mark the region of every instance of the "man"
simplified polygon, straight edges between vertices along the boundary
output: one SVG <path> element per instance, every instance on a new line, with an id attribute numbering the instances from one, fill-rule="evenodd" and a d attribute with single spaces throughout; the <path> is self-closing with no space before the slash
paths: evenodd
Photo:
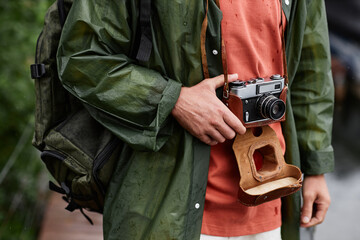
<path id="1" fill-rule="evenodd" d="M 125 144 L 108 190 L 104 213 L 104 234 L 106 239 L 199 239 L 201 233 L 210 154 L 210 147 L 233 138 L 237 134 L 243 134 L 245 130 L 241 123 L 217 97 L 215 91 L 223 86 L 223 65 L 221 21 L 223 9 L 219 8 L 224 1 L 172 1 L 158 0 L 152 2 L 151 30 L 153 48 L 148 62 L 135 61 L 133 55 L 136 48 L 139 6 L 136 1 L 92 0 L 76 0 L 65 24 L 58 54 L 59 75 L 66 89 L 83 101 L 93 117 L 120 138 Z M 282 200 L 282 239 L 299 239 L 300 218 L 304 227 L 316 225 L 323 220 L 330 202 L 323 174 L 333 170 L 333 156 L 330 138 L 332 121 L 333 95 L 325 17 L 323 1 L 292 1 L 277 5 L 277 1 L 263 2 L 275 8 L 273 14 L 280 20 L 278 8 L 283 10 L 286 18 L 286 51 L 288 67 L 289 87 L 287 110 L 287 119 L 282 125 L 286 147 L 286 159 L 288 163 L 298 165 L 306 175 L 303 188 L 304 204 L 300 215 L 300 197 L 298 193 Z M 235 81 L 243 71 L 229 75 L 229 81 Z"/>

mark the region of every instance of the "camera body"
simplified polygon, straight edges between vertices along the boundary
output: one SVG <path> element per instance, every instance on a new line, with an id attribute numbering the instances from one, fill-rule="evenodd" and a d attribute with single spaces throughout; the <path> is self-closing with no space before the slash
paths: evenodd
<path id="1" fill-rule="evenodd" d="M 287 89 L 284 78 L 280 74 L 276 74 L 268 78 L 254 78 L 247 81 L 236 81 L 229 84 L 230 92 L 230 97 L 227 103 L 229 107 L 242 122 L 245 127 L 262 126 L 275 122 L 284 120 L 285 110 L 285 101 Z M 241 102 L 238 102 L 240 98 Z"/>

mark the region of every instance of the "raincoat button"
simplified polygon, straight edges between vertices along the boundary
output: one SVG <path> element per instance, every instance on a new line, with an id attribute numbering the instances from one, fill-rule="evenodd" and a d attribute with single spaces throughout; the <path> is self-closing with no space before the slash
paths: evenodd
<path id="1" fill-rule="evenodd" d="M 285 0 L 285 4 L 288 5 L 289 5 L 289 0 Z"/>
<path id="2" fill-rule="evenodd" d="M 216 50 L 214 50 L 212 51 L 213 55 L 217 55 L 218 53 L 218 51 Z"/>
<path id="3" fill-rule="evenodd" d="M 183 22 L 183 25 L 186 26 L 187 26 L 187 22 Z"/>
<path id="4" fill-rule="evenodd" d="M 200 208 L 200 204 L 198 203 L 196 203 L 195 206 L 196 209 L 199 209 Z"/>

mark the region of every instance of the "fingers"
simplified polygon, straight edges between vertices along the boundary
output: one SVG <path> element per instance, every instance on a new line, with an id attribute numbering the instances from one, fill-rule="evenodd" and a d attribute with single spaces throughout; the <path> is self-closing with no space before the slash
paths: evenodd
<path id="1" fill-rule="evenodd" d="M 304 200 L 302 209 L 301 220 L 301 226 L 305 226 L 304 227 L 308 225 L 312 217 L 313 209 L 315 198 L 315 196 L 311 195 L 306 195 L 302 197 L 305 199 Z"/>
<path id="2" fill-rule="evenodd" d="M 233 82 L 238 80 L 238 74 L 234 73 L 236 74 L 228 74 L 228 82 Z"/>
<path id="3" fill-rule="evenodd" d="M 316 175 L 314 176 L 309 176 L 305 177 L 304 181 L 303 190 L 303 198 L 304 200 L 301 217 L 301 227 L 311 227 L 321 223 L 324 221 L 326 213 L 330 205 L 330 196 L 327 188 L 325 179 L 323 175 Z"/>
<path id="4" fill-rule="evenodd" d="M 307 224 L 307 228 L 308 227 L 314 226 L 323 222 L 324 221 L 327 210 L 327 208 L 322 208 L 325 206 L 319 205 L 314 205 L 316 206 L 315 210 L 316 208 L 315 216 L 311 218 L 310 222 Z"/>
<path id="5" fill-rule="evenodd" d="M 212 78 L 204 80 L 205 81 L 207 81 L 213 84 L 213 86 L 214 90 L 220 87 L 224 86 L 224 75 L 219 75 L 219 76 Z M 229 74 L 228 77 L 228 82 L 232 82 L 238 80 L 238 74 Z"/>
<path id="6" fill-rule="evenodd" d="M 180 95 L 172 111 L 172 114 L 181 126 L 188 131 L 194 136 L 198 138 L 205 143 L 210 145 L 214 145 L 227 139 L 231 139 L 235 137 L 236 133 L 242 134 L 246 131 L 240 120 L 224 105 L 222 101 L 218 99 L 215 93 L 216 88 L 224 85 L 224 75 L 210 79 L 206 79 L 193 87 L 183 87 L 181 90 Z M 237 74 L 229 75 L 229 81 L 234 81 L 238 78 Z"/>
<path id="7" fill-rule="evenodd" d="M 225 122 L 225 118 L 223 121 L 218 121 L 221 123 L 213 124 L 209 129 L 206 134 L 210 139 L 211 143 L 215 142 L 214 146 L 218 143 L 222 143 L 226 141 L 226 139 L 233 139 L 236 135 L 236 133 L 243 134 L 244 134 L 246 130 L 243 126 L 241 122 L 235 117 L 237 119 L 233 119 L 233 124 L 235 127 L 228 125 L 229 124 Z M 212 145 L 214 145 L 207 142 L 206 141 L 207 144 Z M 236 130 L 234 129 L 239 128 Z"/>
<path id="8" fill-rule="evenodd" d="M 213 121 L 206 129 L 204 133 L 199 136 L 199 139 L 205 143 L 209 145 L 216 145 L 216 144 L 225 142 L 226 139 L 231 139 L 235 137 L 235 133 L 227 124 L 222 121 L 222 123 L 220 123 Z"/>
<path id="9" fill-rule="evenodd" d="M 208 131 L 206 132 L 210 137 L 218 142 L 222 143 L 223 142 L 227 139 L 233 139 L 236 135 L 236 133 L 240 134 L 244 134 L 246 132 L 246 128 L 244 127 L 242 123 L 226 106 L 221 103 L 221 107 L 217 110 L 217 114 L 214 114 L 210 121 L 210 126 Z"/>
<path id="10" fill-rule="evenodd" d="M 202 135 L 204 136 L 200 136 L 199 139 L 200 140 L 206 144 L 211 145 L 209 146 L 213 146 L 219 143 L 217 142 L 219 141 L 217 141 L 213 139 L 209 136 L 207 135 Z"/>
<path id="11" fill-rule="evenodd" d="M 311 227 L 320 224 L 324 221 L 326 213 L 328 209 L 329 208 L 325 205 L 321 204 L 316 204 L 316 202 L 313 206 L 312 218 L 311 216 L 311 218 L 303 217 L 302 216 L 301 226 L 304 227 Z"/>
<path id="12" fill-rule="evenodd" d="M 211 141 L 212 142 L 216 142 L 216 144 L 219 143 L 223 143 L 226 139 L 221 133 L 214 128 L 210 128 L 210 130 L 205 135 L 209 137 Z"/>
<path id="13" fill-rule="evenodd" d="M 231 139 L 236 136 L 232 130 L 233 129 L 236 133 L 243 134 L 246 132 L 246 129 L 238 118 L 227 108 L 224 110 L 223 117 L 226 126 L 225 126 L 218 128 L 218 129 L 221 133 L 226 139 Z M 204 81 L 208 81 L 209 83 L 213 84 L 213 88 L 214 90 L 224 85 L 224 75 L 220 75 L 214 78 L 204 80 Z M 228 77 L 228 82 L 232 82 L 238 80 L 238 74 L 234 73 L 236 74 L 229 74 Z M 226 125 L 230 127 L 230 129 L 227 128 Z"/>
<path id="14" fill-rule="evenodd" d="M 246 128 L 245 128 L 240 120 L 227 108 L 225 113 L 223 117 L 226 124 L 233 129 L 236 133 L 240 134 L 244 134 L 246 132 Z"/>
<path id="15" fill-rule="evenodd" d="M 317 210 L 314 218 L 317 220 L 317 221 L 318 222 L 313 225 L 318 224 L 319 224 L 323 222 L 325 218 L 327 211 L 329 207 L 330 203 L 328 204 L 317 204 L 316 207 L 317 205 Z"/>
<path id="16" fill-rule="evenodd" d="M 230 127 L 229 126 L 224 120 L 223 123 L 224 124 L 221 124 L 217 126 L 216 125 L 216 130 L 220 132 L 222 136 L 226 139 L 232 139 L 236 136 L 236 132 Z"/>

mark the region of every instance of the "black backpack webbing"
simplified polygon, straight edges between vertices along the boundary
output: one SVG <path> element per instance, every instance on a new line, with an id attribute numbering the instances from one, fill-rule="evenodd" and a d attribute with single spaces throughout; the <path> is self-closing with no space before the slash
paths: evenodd
<path id="1" fill-rule="evenodd" d="M 149 59 L 151 53 L 152 47 L 152 43 L 151 22 L 151 0 L 140 0 L 140 34 L 141 32 L 140 42 L 136 58 L 138 61 L 147 62 Z"/>
<path id="2" fill-rule="evenodd" d="M 65 12 L 64 1 L 65 0 L 59 0 L 57 1 L 59 16 L 60 22 L 62 29 L 63 27 L 67 16 Z"/>
<path id="3" fill-rule="evenodd" d="M 67 196 L 65 196 L 62 197 L 63 200 L 68 203 L 68 205 L 65 209 L 71 212 L 72 212 L 77 209 L 79 209 L 83 216 L 88 220 L 91 225 L 93 225 L 93 222 L 89 216 L 85 214 L 82 207 L 81 207 L 72 200 L 71 196 L 71 192 L 68 186 L 63 182 L 61 183 L 61 187 L 58 186 L 51 181 L 49 181 L 49 189 L 56 192 Z"/>

